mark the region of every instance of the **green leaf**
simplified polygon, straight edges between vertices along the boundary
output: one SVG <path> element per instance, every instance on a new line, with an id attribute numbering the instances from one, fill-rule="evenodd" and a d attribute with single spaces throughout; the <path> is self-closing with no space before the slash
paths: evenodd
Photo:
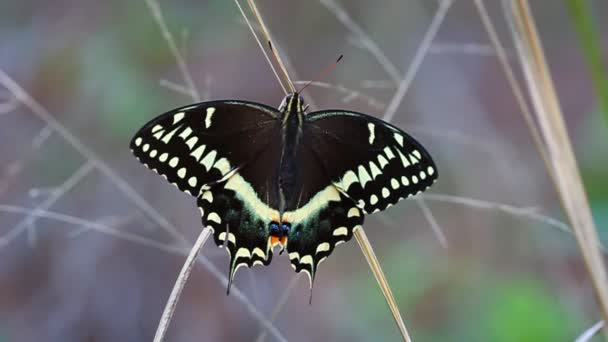
<path id="1" fill-rule="evenodd" d="M 608 75 L 602 63 L 602 56 L 600 44 L 600 37 L 587 0 L 565 0 L 570 15 L 574 23 L 587 64 L 590 69 L 593 82 L 596 91 L 601 112 L 603 112 L 606 123 L 608 123 Z"/>

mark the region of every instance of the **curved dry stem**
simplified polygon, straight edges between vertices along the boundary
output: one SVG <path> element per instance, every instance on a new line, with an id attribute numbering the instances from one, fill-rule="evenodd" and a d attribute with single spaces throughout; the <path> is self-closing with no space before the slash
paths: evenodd
<path id="1" fill-rule="evenodd" d="M 175 311 L 176 306 L 182 291 L 188 279 L 200 251 L 211 234 L 211 229 L 207 228 L 204 228 L 199 235 L 186 260 L 175 283 L 164 309 L 154 337 L 154 342 L 160 342 L 164 341 L 165 336 Z"/>
<path id="2" fill-rule="evenodd" d="M 179 50 L 171 32 L 169 31 L 159 4 L 157 0 L 145 0 L 153 17 L 157 23 L 166 42 L 177 64 L 183 78 L 187 85 L 187 87 L 190 91 L 190 95 L 195 102 L 200 102 L 200 95 L 197 90 L 190 72 L 184 58 Z"/>
<path id="3" fill-rule="evenodd" d="M 602 256 L 598 247 L 599 240 L 582 180 L 553 81 L 546 59 L 544 51 L 528 1 L 524 0 L 516 0 L 503 3 L 517 50 L 520 63 L 523 69 L 527 86 L 547 151 L 550 168 L 554 174 L 553 181 L 563 208 L 570 222 L 584 261 L 593 284 L 597 300 L 605 321 L 608 319 L 608 278 Z"/>
<path id="4" fill-rule="evenodd" d="M 387 108 L 383 117 L 384 121 L 391 121 L 400 105 L 405 95 L 416 75 L 440 27 L 444 20 L 446 15 L 454 0 L 444 0 L 439 3 L 439 7 L 434 16 L 427 30 L 405 75 L 399 82 L 398 87 Z"/>
<path id="5" fill-rule="evenodd" d="M 359 227 L 359 229 L 352 230 L 370 267 L 387 302 L 404 341 L 411 342 L 411 339 L 402 318 L 392 292 L 386 279 L 372 247 L 363 229 Z"/>
<path id="6" fill-rule="evenodd" d="M 604 321 L 599 321 L 591 327 L 585 331 L 575 339 L 575 342 L 587 342 L 597 334 L 604 326 Z"/>

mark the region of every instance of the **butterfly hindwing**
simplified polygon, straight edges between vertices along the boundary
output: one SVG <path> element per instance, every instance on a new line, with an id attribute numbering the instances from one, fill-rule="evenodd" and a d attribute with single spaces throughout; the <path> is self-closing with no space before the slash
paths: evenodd
<path id="1" fill-rule="evenodd" d="M 198 197 L 202 186 L 221 180 L 233 170 L 243 165 L 253 158 L 270 142 L 270 138 L 278 129 L 275 124 L 278 112 L 273 108 L 249 102 L 228 100 L 205 102 L 176 109 L 160 116 L 147 123 L 132 139 L 130 147 L 140 162 L 161 175 L 181 190 Z"/>
<path id="2" fill-rule="evenodd" d="M 333 183 L 367 213 L 383 210 L 401 200 L 428 188 L 437 179 L 437 171 L 434 163 L 427 151 L 414 139 L 398 128 L 374 117 L 360 113 L 330 110 L 310 113 L 306 118 L 312 135 L 312 147 Z"/>
<path id="3" fill-rule="evenodd" d="M 267 265 L 271 262 L 272 254 L 268 244 L 269 236 L 269 220 L 255 211 L 241 194 L 243 187 L 247 187 L 243 178 L 236 172 L 225 182 L 213 185 L 211 188 L 204 190 L 198 199 L 198 204 L 201 214 L 203 226 L 212 229 L 215 242 L 219 247 L 225 247 L 230 256 L 229 273 L 229 282 L 228 291 L 237 270 L 243 266 L 251 267 L 256 264 Z"/>
<path id="4" fill-rule="evenodd" d="M 336 246 L 351 239 L 353 235 L 353 231 L 362 227 L 364 216 L 362 212 L 353 201 L 340 193 L 336 187 L 330 184 L 316 195 L 308 204 L 291 212 L 286 213 L 285 217 L 289 219 L 292 225 L 287 247 L 291 263 L 296 272 L 305 271 L 310 279 L 312 286 L 319 264 L 332 253 Z"/>

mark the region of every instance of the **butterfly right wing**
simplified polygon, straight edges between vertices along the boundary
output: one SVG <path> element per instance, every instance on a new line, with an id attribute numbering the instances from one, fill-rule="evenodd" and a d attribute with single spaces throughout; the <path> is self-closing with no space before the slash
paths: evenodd
<path id="1" fill-rule="evenodd" d="M 222 180 L 232 171 L 244 165 L 264 149 L 271 140 L 279 114 L 276 109 L 252 102 L 227 100 L 205 102 L 176 109 L 161 115 L 149 122 L 135 134 L 130 145 L 133 153 L 141 163 L 158 173 L 181 190 L 197 197 L 201 192 L 202 187 Z"/>

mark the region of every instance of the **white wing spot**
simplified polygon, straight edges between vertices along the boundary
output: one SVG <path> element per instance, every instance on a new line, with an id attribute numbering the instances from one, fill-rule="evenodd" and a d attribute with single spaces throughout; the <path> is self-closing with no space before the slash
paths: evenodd
<path id="1" fill-rule="evenodd" d="M 427 172 L 429 175 L 433 175 L 435 170 L 434 169 L 434 168 L 430 166 L 427 168 Z"/>
<path id="2" fill-rule="evenodd" d="M 144 144 L 144 146 L 142 148 L 143 151 L 146 152 L 149 150 L 150 146 L 149 144 Z"/>
<path id="3" fill-rule="evenodd" d="M 390 192 L 386 187 L 382 189 L 382 195 L 384 198 L 388 198 L 390 196 Z"/>
<path id="4" fill-rule="evenodd" d="M 251 258 L 251 254 L 249 250 L 246 248 L 242 247 L 241 249 L 240 247 L 235 256 L 235 260 L 241 257 L 246 258 Z"/>
<path id="5" fill-rule="evenodd" d="M 368 173 L 364 166 L 359 166 L 358 170 L 359 178 L 362 188 L 364 187 L 366 183 L 372 180 L 372 179 Z"/>
<path id="6" fill-rule="evenodd" d="M 413 177 L 412 175 L 412 182 L 415 184 L 419 183 L 418 182 L 418 178 L 414 175 Z"/>
<path id="7" fill-rule="evenodd" d="M 375 139 L 375 134 L 374 129 L 375 131 L 375 125 L 372 123 L 368 123 L 369 135 L 369 144 L 372 145 Z"/>
<path id="8" fill-rule="evenodd" d="M 156 125 L 152 128 L 151 132 L 154 133 L 158 131 L 163 129 L 164 128 L 160 125 Z"/>
<path id="9" fill-rule="evenodd" d="M 332 232 L 333 236 L 339 236 L 348 235 L 348 229 L 345 227 L 340 227 L 336 229 Z"/>
<path id="10" fill-rule="evenodd" d="M 198 137 L 194 136 L 192 137 L 186 141 L 186 143 L 191 150 L 193 149 L 195 145 L 198 141 Z"/>
<path id="11" fill-rule="evenodd" d="M 421 159 L 421 153 L 417 150 L 415 150 L 412 152 L 414 156 L 418 159 Z"/>
<path id="12" fill-rule="evenodd" d="M 396 190 L 397 189 L 399 188 L 399 183 L 397 179 L 393 178 L 391 181 L 391 187 Z"/>
<path id="13" fill-rule="evenodd" d="M 412 165 L 413 164 L 414 164 L 418 163 L 418 159 L 412 154 L 409 155 Z"/>
<path id="14" fill-rule="evenodd" d="M 142 138 L 140 137 L 139 137 L 135 139 L 135 144 L 136 146 L 140 146 L 142 142 Z"/>
<path id="15" fill-rule="evenodd" d="M 186 127 L 179 135 L 182 139 L 186 140 L 192 132 L 191 128 L 190 127 Z"/>
<path id="16" fill-rule="evenodd" d="M 256 255 L 260 257 L 265 258 L 265 254 L 264 254 L 263 250 L 258 247 L 255 247 L 253 250 L 253 255 Z"/>
<path id="17" fill-rule="evenodd" d="M 312 266 L 313 264 L 313 260 L 311 256 L 310 255 L 306 255 L 299 260 L 301 264 L 308 264 Z"/>
<path id="18" fill-rule="evenodd" d="M 354 171 L 348 170 L 350 171 L 346 172 L 341 182 L 341 188 L 345 190 L 346 191 L 348 191 L 348 188 L 354 183 L 358 182 L 358 180 L 357 176 Z"/>
<path id="19" fill-rule="evenodd" d="M 207 154 L 200 163 L 204 166 L 208 172 L 211 168 L 214 162 L 217 152 L 214 150 Z"/>
<path id="20" fill-rule="evenodd" d="M 378 161 L 380 165 L 381 169 L 382 168 L 388 164 L 388 162 L 381 153 L 380 155 L 379 153 L 378 157 Z"/>
<path id="21" fill-rule="evenodd" d="M 406 178 L 408 177 L 402 176 L 401 181 L 404 186 L 408 186 L 409 184 L 409 180 Z"/>
<path id="22" fill-rule="evenodd" d="M 329 251 L 330 249 L 330 244 L 326 242 L 319 244 L 316 250 L 316 254 L 320 253 L 321 252 Z"/>
<path id="23" fill-rule="evenodd" d="M 223 175 L 227 174 L 230 170 L 230 165 L 228 161 L 224 158 L 221 158 L 212 166 L 217 169 L 221 172 L 222 176 Z"/>
<path id="24" fill-rule="evenodd" d="M 169 161 L 169 165 L 172 167 L 176 167 L 178 165 L 179 159 L 178 157 L 174 157 Z"/>
<path id="25" fill-rule="evenodd" d="M 349 218 L 352 217 L 359 217 L 360 215 L 360 213 L 358 209 L 354 207 L 348 211 L 347 217 Z"/>
<path id="26" fill-rule="evenodd" d="M 401 152 L 402 151 L 398 151 L 399 154 L 403 165 L 406 169 L 409 165 L 410 167 L 410 164 L 407 159 Z"/>
<path id="27" fill-rule="evenodd" d="M 207 220 L 217 222 L 215 223 L 221 224 L 222 221 L 218 214 L 214 212 L 212 212 L 207 216 Z"/>
<path id="28" fill-rule="evenodd" d="M 180 112 L 176 114 L 175 114 L 173 118 L 173 124 L 175 124 L 182 120 L 184 118 L 185 114 L 184 112 Z"/>
<path id="29" fill-rule="evenodd" d="M 198 147 L 190 154 L 196 159 L 197 162 L 200 159 L 206 147 L 206 145 L 202 145 Z"/>
<path id="30" fill-rule="evenodd" d="M 168 159 L 168 153 L 162 153 L 159 158 L 159 161 L 164 162 Z"/>
<path id="31" fill-rule="evenodd" d="M 403 147 L 403 136 L 397 133 L 395 133 L 394 136 L 395 140 L 399 143 L 399 145 Z"/>
<path id="32" fill-rule="evenodd" d="M 212 191 L 207 191 L 203 193 L 202 198 L 202 199 L 206 200 L 210 203 L 214 202 L 213 201 L 213 196 L 211 192 Z"/>
<path id="33" fill-rule="evenodd" d="M 178 126 L 170 132 L 165 136 L 162 139 L 163 142 L 165 143 L 169 143 L 173 136 L 180 127 L 181 129 L 181 126 Z"/>
<path id="34" fill-rule="evenodd" d="M 189 178 L 188 183 L 191 187 L 195 187 L 197 183 L 197 178 L 193 176 Z"/>
<path id="35" fill-rule="evenodd" d="M 211 126 L 212 122 L 211 123 L 212 115 L 213 115 L 215 111 L 215 107 L 210 107 L 206 109 L 205 127 L 208 128 Z"/>
<path id="36" fill-rule="evenodd" d="M 420 179 L 424 180 L 426 177 L 426 175 L 424 171 L 420 171 L 419 175 Z"/>
<path id="37" fill-rule="evenodd" d="M 370 160 L 370 163 L 369 163 L 372 176 L 373 180 L 374 179 L 379 175 L 381 174 L 381 172 L 379 168 L 372 162 Z"/>
<path id="38" fill-rule="evenodd" d="M 294 260 L 295 259 L 299 260 L 300 256 L 298 252 L 291 252 L 293 253 L 289 253 L 289 256 L 288 254 L 290 260 Z"/>
<path id="39" fill-rule="evenodd" d="M 152 150 L 150 153 L 150 157 L 152 158 L 156 157 L 156 156 L 158 152 L 157 150 Z"/>
<path id="40" fill-rule="evenodd" d="M 378 197 L 375 195 L 371 195 L 370 200 L 370 204 L 373 205 L 377 204 L 378 201 Z"/>
<path id="41" fill-rule="evenodd" d="M 177 175 L 181 178 L 185 178 L 186 174 L 186 170 L 187 171 L 185 167 L 183 167 L 178 170 Z"/>
<path id="42" fill-rule="evenodd" d="M 391 149 L 389 148 L 391 147 L 385 147 L 384 150 L 383 150 L 386 155 L 388 159 L 389 160 L 395 157 Z"/>

